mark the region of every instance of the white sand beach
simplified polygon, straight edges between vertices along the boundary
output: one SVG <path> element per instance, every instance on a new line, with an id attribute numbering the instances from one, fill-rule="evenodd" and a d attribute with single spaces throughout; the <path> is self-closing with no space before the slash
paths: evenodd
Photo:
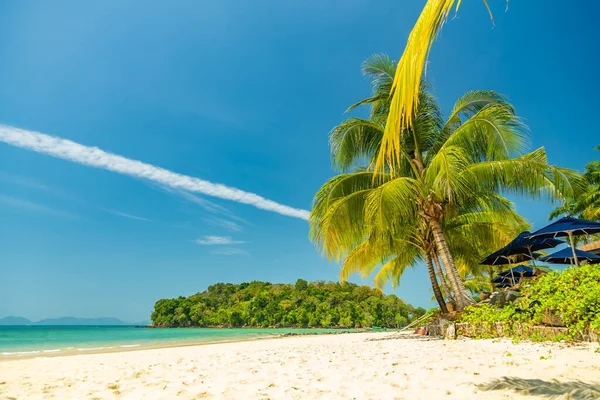
<path id="1" fill-rule="evenodd" d="M 112 353 L 25 359 L 0 362 L 0 399 L 299 399 L 525 399 L 544 398 L 517 392 L 506 387 L 534 388 L 541 393 L 557 395 L 561 398 L 586 399 L 600 393 L 600 354 L 595 352 L 597 344 L 570 345 L 564 344 L 512 343 L 508 340 L 461 340 L 451 341 L 410 338 L 396 338 L 389 332 L 348 334 L 298 337 Z"/>

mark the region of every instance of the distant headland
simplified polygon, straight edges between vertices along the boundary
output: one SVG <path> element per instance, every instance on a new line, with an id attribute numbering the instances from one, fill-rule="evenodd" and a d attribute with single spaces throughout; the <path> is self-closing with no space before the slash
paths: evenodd
<path id="1" fill-rule="evenodd" d="M 83 318 L 71 317 L 49 318 L 40 320 L 35 322 L 23 317 L 7 316 L 9 317 L 0 318 L 0 326 L 5 326 L 9 325 L 16 326 L 32 325 L 49 326 L 53 326 L 62 325 L 66 326 L 71 325 L 87 325 L 85 326 L 100 325 L 147 325 L 151 322 L 147 321 L 137 322 L 134 323 L 130 322 L 126 322 L 116 318 L 107 317 L 101 318 Z"/>

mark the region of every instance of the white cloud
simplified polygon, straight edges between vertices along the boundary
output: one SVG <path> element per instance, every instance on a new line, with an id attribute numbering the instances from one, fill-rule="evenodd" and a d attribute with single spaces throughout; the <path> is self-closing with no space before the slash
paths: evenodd
<path id="1" fill-rule="evenodd" d="M 248 253 L 244 251 L 244 250 L 236 248 L 227 248 L 223 249 L 218 249 L 211 252 L 211 254 L 218 255 L 232 256 L 233 255 L 244 255 Z"/>
<path id="2" fill-rule="evenodd" d="M 150 219 L 145 218 L 126 213 L 108 209 L 102 209 L 102 211 L 103 211 L 110 214 L 122 217 L 141 221 L 152 222 Z"/>
<path id="3" fill-rule="evenodd" d="M 246 242 L 242 241 L 238 241 L 234 240 L 230 237 L 214 236 L 205 236 L 201 239 L 197 239 L 195 243 L 202 245 L 223 245 L 242 244 Z"/>
<path id="4" fill-rule="evenodd" d="M 161 189 L 169 193 L 177 195 L 181 197 L 185 200 L 191 203 L 198 205 L 206 211 L 213 213 L 230 214 L 232 213 L 226 208 L 214 202 L 208 200 L 184 190 L 174 188 L 160 184 L 149 184 L 149 186 Z"/>
<path id="5" fill-rule="evenodd" d="M 44 205 L 27 200 L 9 196 L 4 195 L 0 195 L 0 203 L 15 208 L 27 211 L 40 213 L 57 216 L 76 219 L 80 216 L 71 213 L 56 209 L 48 207 Z"/>
<path id="6" fill-rule="evenodd" d="M 210 218 L 205 218 L 206 223 L 207 223 L 212 226 L 224 229 L 231 232 L 239 232 L 243 230 L 243 227 L 235 222 L 223 219 L 221 218 L 214 217 Z"/>
<path id="7" fill-rule="evenodd" d="M 104 151 L 98 148 L 85 146 L 75 142 L 35 132 L 4 125 L 0 125 L 0 140 L 11 145 L 22 148 L 64 159 L 77 163 L 143 179 L 177 189 L 211 196 L 254 206 L 254 207 L 283 215 L 308 220 L 309 211 L 284 205 L 262 197 L 256 194 L 201 179 L 169 171 L 165 169 L 110 153 Z"/>

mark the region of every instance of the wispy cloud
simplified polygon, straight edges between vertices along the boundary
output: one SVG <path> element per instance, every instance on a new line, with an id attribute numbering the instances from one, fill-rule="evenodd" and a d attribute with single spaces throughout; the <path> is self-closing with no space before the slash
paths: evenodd
<path id="1" fill-rule="evenodd" d="M 235 248 L 226 248 L 222 249 L 217 249 L 211 252 L 211 254 L 220 255 L 230 256 L 235 255 L 243 255 L 247 254 L 247 252 L 241 249 Z"/>
<path id="2" fill-rule="evenodd" d="M 40 190 L 49 191 L 53 190 L 48 186 L 30 178 L 25 177 L 17 175 L 10 174 L 2 171 L 0 171 L 0 181 L 8 183 Z"/>
<path id="3" fill-rule="evenodd" d="M 206 211 L 213 214 L 219 214 L 231 219 L 238 221 L 245 224 L 250 224 L 248 221 L 236 215 L 227 208 L 221 205 L 184 190 L 176 189 L 161 184 L 149 183 L 149 186 L 160 189 L 172 194 L 179 196 L 188 202 L 199 206 Z"/>
<path id="4" fill-rule="evenodd" d="M 188 191 L 170 187 L 162 184 L 150 183 L 149 182 L 149 186 L 157 188 L 176 195 L 181 197 L 188 202 L 198 205 L 206 211 L 213 213 L 220 213 L 227 214 L 231 212 L 228 209 L 214 202 L 208 200 L 201 197 L 188 192 Z"/>
<path id="5" fill-rule="evenodd" d="M 0 171 L 0 182 L 6 183 L 11 185 L 15 185 L 27 188 L 46 192 L 56 197 L 59 197 L 65 199 L 74 200 L 73 195 L 55 186 L 51 186 L 29 177 L 8 173 L 4 171 Z"/>
<path id="6" fill-rule="evenodd" d="M 77 163 L 143 179 L 164 185 L 173 188 L 220 198 L 254 206 L 254 207 L 283 215 L 308 220 L 309 211 L 284 205 L 249 192 L 170 171 L 165 169 L 110 153 L 95 147 L 90 147 L 57 137 L 4 125 L 0 125 L 0 140 L 11 145 L 22 148 L 64 159 Z"/>
<path id="7" fill-rule="evenodd" d="M 0 194 L 0 203 L 1 203 L 7 206 L 19 209 L 26 211 L 45 214 L 68 218 L 75 219 L 79 218 L 79 216 L 65 211 L 59 210 L 37 203 L 27 200 L 10 196 Z"/>
<path id="8" fill-rule="evenodd" d="M 205 236 L 201 239 L 196 239 L 196 243 L 200 245 L 224 245 L 241 244 L 245 243 L 244 241 L 240 241 L 234 240 L 230 237 L 214 236 Z"/>
<path id="9" fill-rule="evenodd" d="M 118 211 L 107 209 L 102 209 L 102 211 L 103 211 L 110 214 L 118 216 L 135 220 L 143 221 L 148 222 L 153 222 L 149 219 L 130 214 Z"/>
<path id="10" fill-rule="evenodd" d="M 213 217 L 211 218 L 206 218 L 204 219 L 206 223 L 214 227 L 221 228 L 231 232 L 239 232 L 243 230 L 242 226 L 232 221 L 226 220 L 222 218 Z"/>

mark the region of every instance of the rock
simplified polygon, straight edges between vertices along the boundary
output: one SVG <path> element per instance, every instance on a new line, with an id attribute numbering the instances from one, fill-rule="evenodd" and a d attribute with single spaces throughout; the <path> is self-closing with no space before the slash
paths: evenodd
<path id="1" fill-rule="evenodd" d="M 518 292 L 511 290 L 508 291 L 504 293 L 506 293 L 506 301 L 511 303 L 517 300 L 520 296 Z"/>
<path id="2" fill-rule="evenodd" d="M 444 318 L 439 318 L 431 323 L 427 324 L 426 328 L 428 336 L 444 336 L 445 334 L 446 328 L 450 323 L 451 322 Z"/>
<path id="3" fill-rule="evenodd" d="M 542 324 L 546 325 L 547 326 L 560 327 L 564 327 L 565 325 L 564 320 L 563 322 L 562 316 L 555 313 L 548 309 L 545 309 L 542 316 Z"/>
<path id="4" fill-rule="evenodd" d="M 498 293 L 493 293 L 490 298 L 490 303 L 495 306 L 503 306 L 505 301 L 504 296 L 501 291 Z"/>
<path id="5" fill-rule="evenodd" d="M 444 336 L 446 340 L 455 340 L 457 337 L 456 332 L 456 328 L 455 324 L 448 324 L 446 328 Z"/>
<path id="6" fill-rule="evenodd" d="M 507 304 L 514 302 L 519 298 L 519 293 L 512 290 L 507 290 L 509 291 L 497 292 L 493 293 L 490 298 L 490 303 L 495 306 L 503 307 Z"/>

